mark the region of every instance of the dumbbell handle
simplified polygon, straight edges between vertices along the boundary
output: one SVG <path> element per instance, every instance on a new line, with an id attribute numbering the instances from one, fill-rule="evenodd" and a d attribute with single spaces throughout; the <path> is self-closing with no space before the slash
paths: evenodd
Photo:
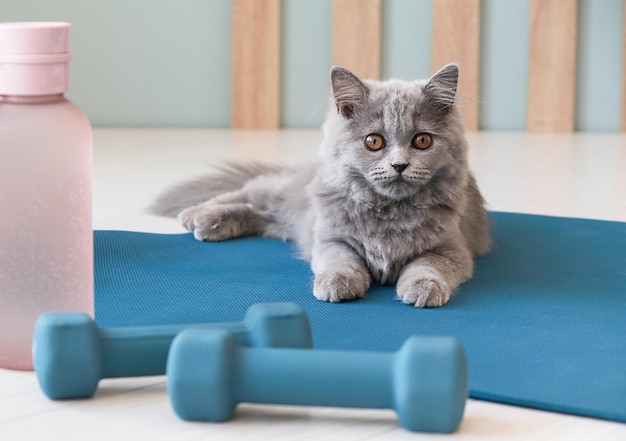
<path id="1" fill-rule="evenodd" d="M 393 370 L 395 353 L 352 352 L 340 351 L 320 351 L 242 348 L 239 353 L 240 361 L 238 366 L 254 367 L 246 369 L 237 369 L 236 374 L 235 400 L 241 402 L 277 404 L 367 408 L 394 408 L 393 385 Z"/>
<path id="2" fill-rule="evenodd" d="M 188 325 L 146 326 L 138 327 L 102 328 L 98 329 L 98 333 L 102 365 L 102 378 L 109 378 L 158 375 L 164 375 L 169 347 L 175 336 L 185 328 L 219 328 L 227 330 L 234 335 L 239 343 L 246 346 L 251 345 L 249 331 L 244 322 L 219 323 Z"/>

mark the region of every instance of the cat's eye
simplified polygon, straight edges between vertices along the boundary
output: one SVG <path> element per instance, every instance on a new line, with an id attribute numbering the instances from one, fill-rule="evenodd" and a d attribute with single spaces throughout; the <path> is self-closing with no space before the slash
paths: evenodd
<path id="1" fill-rule="evenodd" d="M 412 146 L 418 149 L 423 150 L 424 150 L 430 147 L 432 143 L 432 138 L 430 134 L 426 133 L 417 133 L 419 134 L 415 135 L 412 141 Z"/>
<path id="2" fill-rule="evenodd" d="M 366 136 L 364 142 L 366 147 L 371 150 L 375 151 L 379 150 L 384 147 L 385 143 L 385 141 L 382 135 L 374 133 L 375 134 L 370 134 Z"/>

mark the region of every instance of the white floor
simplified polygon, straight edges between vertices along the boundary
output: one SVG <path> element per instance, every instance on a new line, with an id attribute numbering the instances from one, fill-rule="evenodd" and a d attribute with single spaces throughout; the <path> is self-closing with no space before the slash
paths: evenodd
<path id="1" fill-rule="evenodd" d="M 52 402 L 40 392 L 34 373 L 0 370 L 0 440 L 30 440 L 53 439 L 73 440 L 148 439 L 152 440 L 223 439 L 323 439 L 352 440 L 441 439 L 441 435 L 417 434 L 403 431 L 392 411 L 241 405 L 232 421 L 219 424 L 186 423 L 178 419 L 170 408 L 163 377 L 103 380 L 95 397 L 91 400 Z M 183 231 L 174 220 L 157 218 L 142 211 L 159 191 L 180 180 L 202 174 L 219 161 L 237 158 L 294 162 L 315 159 L 320 135 L 318 131 L 243 132 L 200 130 L 101 130 L 95 132 L 94 175 L 94 228 L 174 233 Z M 548 135 L 477 133 L 468 135 L 471 146 L 471 163 L 485 196 L 493 210 L 626 221 L 626 136 L 600 134 Z M 469 400 L 460 430 L 447 439 L 568 440 L 626 440 L 626 424 L 605 421 Z"/>

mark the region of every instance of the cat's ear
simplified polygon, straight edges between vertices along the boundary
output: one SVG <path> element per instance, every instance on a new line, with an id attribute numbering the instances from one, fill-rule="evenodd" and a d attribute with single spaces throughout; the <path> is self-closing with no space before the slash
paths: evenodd
<path id="1" fill-rule="evenodd" d="M 455 104 L 458 84 L 459 68 L 456 63 L 452 63 L 443 67 L 430 78 L 424 88 L 424 93 L 428 96 L 436 101 L 443 109 L 447 109 L 451 107 Z"/>
<path id="2" fill-rule="evenodd" d="M 345 118 L 351 118 L 353 114 L 360 106 L 364 104 L 368 94 L 368 88 L 360 81 L 358 77 L 348 70 L 340 66 L 333 66 L 330 73 L 332 90 L 338 112 L 342 114 Z"/>

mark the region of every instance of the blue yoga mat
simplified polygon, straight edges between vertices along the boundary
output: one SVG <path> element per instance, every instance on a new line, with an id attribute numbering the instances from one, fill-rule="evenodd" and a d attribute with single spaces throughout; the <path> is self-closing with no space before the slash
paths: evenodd
<path id="1" fill-rule="evenodd" d="M 394 287 L 373 286 L 364 299 L 335 305 L 318 301 L 312 296 L 313 275 L 307 263 L 297 259 L 294 245 L 270 239 L 248 238 L 219 243 L 199 243 L 190 235 L 164 235 L 114 231 L 95 231 L 96 321 L 102 327 L 240 320 L 251 303 L 295 301 L 309 313 L 316 348 L 395 351 L 411 335 L 453 335 L 463 344 L 468 358 L 471 396 L 480 399 L 626 422 L 626 223 L 585 220 L 493 212 L 495 248 L 491 254 L 477 261 L 474 278 L 460 288 L 448 304 L 441 308 L 419 309 L 402 304 L 394 298 Z"/>

